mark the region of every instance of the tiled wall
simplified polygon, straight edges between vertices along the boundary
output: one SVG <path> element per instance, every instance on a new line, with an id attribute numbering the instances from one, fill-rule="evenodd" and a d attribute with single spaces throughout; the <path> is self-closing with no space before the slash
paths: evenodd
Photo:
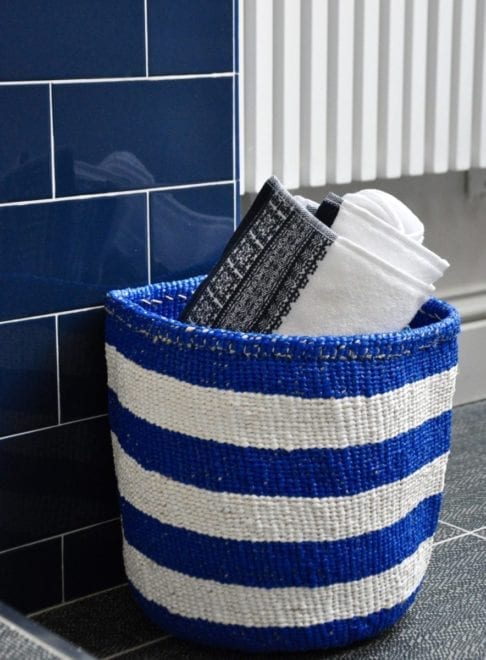
<path id="1" fill-rule="evenodd" d="M 117 500 L 107 420 L 103 344 L 103 300 L 106 290 L 206 272 L 232 233 L 237 209 L 235 9 L 233 0 L 17 0 L 0 4 L 0 598 L 28 613 L 123 582 Z"/>

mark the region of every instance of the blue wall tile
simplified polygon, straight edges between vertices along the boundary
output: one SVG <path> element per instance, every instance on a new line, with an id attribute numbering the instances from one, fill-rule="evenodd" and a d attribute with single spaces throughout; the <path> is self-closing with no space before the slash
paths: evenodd
<path id="1" fill-rule="evenodd" d="M 55 144 L 63 151 L 56 155 L 56 183 L 58 195 L 72 195 L 82 193 L 148 188 L 158 186 L 233 179 L 232 136 L 232 80 L 228 78 L 201 79 L 74 85 L 59 85 L 54 88 L 54 122 Z"/>
<path id="2" fill-rule="evenodd" d="M 126 582 L 126 578 L 122 558 L 122 538 L 120 521 L 117 520 L 66 535 L 64 539 L 64 566 L 65 596 L 66 600 L 82 597 L 87 594 L 109 588 Z"/>
<path id="3" fill-rule="evenodd" d="M 54 318 L 46 318 L 34 320 L 0 325 L 0 435 L 12 434 L 38 427 L 42 427 L 57 423 L 56 347 Z M 0 473 L 4 475 L 4 467 L 0 461 Z"/>
<path id="4" fill-rule="evenodd" d="M 106 379 L 106 366 L 104 354 L 104 321 L 105 313 L 103 309 L 70 314 L 66 314 L 59 317 L 59 356 L 60 380 L 61 422 L 73 420 L 105 413 L 107 408 Z"/>
<path id="5" fill-rule="evenodd" d="M 233 185 L 151 193 L 148 216 L 146 189 L 234 180 L 237 161 L 235 86 L 231 71 L 238 66 L 233 22 L 237 21 L 235 0 L 19 0 L 0 2 L 0 124 L 0 322 L 0 379 L 0 551 L 0 597 L 29 612 L 61 601 L 59 538 L 42 543 L 42 539 L 66 533 L 66 590 L 68 598 L 113 584 L 120 579 L 119 523 L 103 523 L 119 514 L 107 418 L 85 419 L 105 412 L 105 370 L 102 310 L 75 311 L 103 303 L 106 290 L 147 283 L 149 258 L 153 281 L 207 271 L 216 260 L 233 229 Z M 149 226 L 152 236 L 151 256 L 147 254 Z M 56 355 L 56 312 L 60 352 Z M 166 75 L 183 76 L 175 80 L 156 79 Z M 50 180 L 53 161 L 56 181 Z M 62 425 L 58 425 L 58 396 Z M 18 320 L 41 315 L 49 318 Z"/>
<path id="6" fill-rule="evenodd" d="M 152 281 L 160 281 L 172 278 L 181 278 L 196 274 L 207 273 L 219 256 L 233 232 L 233 185 L 223 185 L 164 192 L 150 193 L 151 235 L 151 259 Z"/>
<path id="7" fill-rule="evenodd" d="M 15 318 L 103 303 L 105 292 L 112 288 L 146 283 L 147 262 L 146 247 L 146 201 L 144 195 L 124 196 L 0 208 L 0 319 Z"/>
<path id="8" fill-rule="evenodd" d="M 51 196 L 49 101 L 48 86 L 31 85 L 33 86 L 0 86 L 0 202 L 45 198 Z"/>
<path id="9" fill-rule="evenodd" d="M 12 547 L 52 536 L 115 517 L 119 514 L 111 445 L 107 419 L 102 417 L 0 440 L 0 463 L 2 477 L 0 481 L 0 549 Z"/>
<path id="10" fill-rule="evenodd" d="M 148 0 L 149 69 L 151 75 L 158 74 L 177 74 L 233 71 L 233 23 L 232 10 L 233 0 L 176 0 Z"/>
<path id="11" fill-rule="evenodd" d="M 144 75 L 145 71 L 144 28 L 144 13 L 143 0 L 103 0 L 99 2 L 91 0 L 17 0 L 0 3 L 0 80 L 43 80 L 75 78 L 89 78 Z"/>
<path id="12" fill-rule="evenodd" d="M 0 554 L 0 600 L 4 601 L 23 613 L 31 613 L 58 603 L 62 597 L 61 539 L 52 539 Z"/>

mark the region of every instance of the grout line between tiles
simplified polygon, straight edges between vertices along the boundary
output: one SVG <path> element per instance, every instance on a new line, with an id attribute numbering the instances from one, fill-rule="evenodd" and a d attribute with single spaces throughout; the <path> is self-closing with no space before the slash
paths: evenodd
<path id="1" fill-rule="evenodd" d="M 0 555 L 13 551 L 25 548 L 31 546 L 43 543 L 49 541 L 57 539 L 61 539 L 66 536 L 97 527 L 106 524 L 119 520 L 120 520 L 120 515 L 112 518 L 78 528 L 43 538 L 33 541 L 8 548 L 0 550 Z"/>
<path id="2" fill-rule="evenodd" d="M 114 590 L 119 589 L 128 585 L 128 582 L 126 582 L 121 584 L 105 589 L 77 598 L 61 603 L 33 612 L 28 615 L 29 618 L 32 618 L 42 614 L 56 610 L 85 600 L 90 598 L 114 591 Z"/>
<path id="3" fill-rule="evenodd" d="M 61 595 L 62 603 L 66 602 L 65 601 L 65 581 L 64 558 L 64 535 L 62 535 L 61 538 Z"/>
<path id="4" fill-rule="evenodd" d="M 33 433 L 50 430 L 82 422 L 84 422 L 107 417 L 107 413 L 97 415 L 83 418 L 64 422 L 48 426 L 35 428 L 25 431 L 7 435 L 0 437 L 0 441 L 12 438 L 30 434 Z"/>
<path id="5" fill-rule="evenodd" d="M 51 318 L 55 316 L 61 316 L 71 314 L 79 313 L 88 311 L 104 309 L 104 305 L 97 305 L 95 306 L 62 311 L 58 312 L 52 312 L 44 314 L 36 315 L 25 317 L 0 321 L 0 325 L 5 325 L 5 324 L 36 320 L 46 318 Z"/>
<path id="6" fill-rule="evenodd" d="M 13 81 L 0 81 L 0 87 L 7 86 L 21 86 L 49 84 L 55 85 L 66 84 L 106 83 L 126 82 L 161 81 L 180 80 L 203 79 L 225 78 L 234 76 L 234 71 L 227 71 L 223 72 L 200 73 L 188 74 L 175 74 L 144 76 L 111 77 L 101 78 L 67 79 L 48 80 L 48 79 Z"/>
<path id="7" fill-rule="evenodd" d="M 104 192 L 106 193 L 92 193 L 52 198 L 47 198 L 32 200 L 24 200 L 12 202 L 6 202 L 0 203 L 0 209 L 15 206 L 22 206 L 42 204 L 57 202 L 63 202 L 94 199 L 99 199 L 111 197 L 123 196 L 154 192 L 162 192 L 176 190 L 181 190 L 214 186 L 227 185 L 234 183 L 233 179 L 228 180 L 224 180 L 185 184 L 180 184 L 127 190 Z"/>
<path id="8" fill-rule="evenodd" d="M 147 276 L 148 284 L 151 284 L 151 243 L 150 222 L 151 224 L 150 215 L 150 194 L 148 191 L 146 194 L 146 222 L 147 260 Z"/>
<path id="9" fill-rule="evenodd" d="M 476 530 L 469 530 L 447 522 L 442 520 L 439 520 L 440 523 L 447 526 L 465 533 L 471 533 L 475 531 Z"/>
<path id="10" fill-rule="evenodd" d="M 149 66 L 148 43 L 148 15 L 147 0 L 144 0 L 144 24 L 145 46 L 145 75 L 148 79 L 149 75 Z"/>
<path id="11" fill-rule="evenodd" d="M 128 648 L 120 652 L 107 656 L 102 656 L 102 660 L 112 660 L 116 658 L 123 658 L 126 654 L 145 648 L 149 647 L 171 637 L 172 636 L 168 634 L 156 639 L 137 645 L 138 646 Z"/>
<path id="12" fill-rule="evenodd" d="M 57 313 L 55 316 L 55 335 L 56 357 L 56 370 L 57 392 L 57 417 L 58 425 L 62 424 L 61 423 L 61 396 L 60 373 L 60 355 L 59 332 L 59 321 Z"/>
<path id="13" fill-rule="evenodd" d="M 457 540 L 458 539 L 463 538 L 467 536 L 470 536 L 470 533 L 462 533 L 443 540 L 439 541 L 433 543 L 433 547 L 434 547 Z"/>
<path id="14" fill-rule="evenodd" d="M 51 178 L 52 194 L 52 198 L 56 198 L 56 182 L 55 159 L 55 146 L 54 131 L 53 104 L 52 83 L 49 83 L 49 112 L 50 134 L 51 167 Z"/>

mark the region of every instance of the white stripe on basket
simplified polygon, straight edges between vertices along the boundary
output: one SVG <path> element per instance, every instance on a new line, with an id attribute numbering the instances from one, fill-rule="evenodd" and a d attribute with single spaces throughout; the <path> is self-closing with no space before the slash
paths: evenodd
<path id="1" fill-rule="evenodd" d="M 221 583 L 189 576 L 159 565 L 139 552 L 125 540 L 124 545 L 124 555 L 128 578 L 146 598 L 165 607 L 169 612 L 185 617 L 229 625 L 233 624 L 254 627 L 305 627 L 374 613 L 402 602 L 414 592 L 421 582 L 429 561 L 432 546 L 430 537 L 419 546 L 417 550 L 402 562 L 384 572 L 355 581 L 314 588 L 294 587 L 268 589 Z"/>
<path id="2" fill-rule="evenodd" d="M 146 470 L 124 451 L 113 433 L 113 446 L 119 491 L 133 506 L 163 523 L 214 537 L 257 542 L 277 542 L 329 541 L 348 538 L 387 527 L 407 515 L 424 499 L 441 492 L 448 454 L 444 454 L 403 479 L 351 496 L 315 498 L 305 497 L 263 496 L 211 491 L 179 482 L 153 471 Z"/>
<path id="3" fill-rule="evenodd" d="M 289 450 L 319 447 L 336 448 L 381 442 L 416 427 L 450 409 L 457 367 L 388 392 L 370 397 L 360 396 L 337 399 L 305 399 L 291 396 L 232 391 L 195 385 L 144 368 L 125 357 L 114 347 L 107 344 L 108 385 L 117 395 L 121 404 L 137 416 L 162 428 L 203 439 L 243 446 Z"/>

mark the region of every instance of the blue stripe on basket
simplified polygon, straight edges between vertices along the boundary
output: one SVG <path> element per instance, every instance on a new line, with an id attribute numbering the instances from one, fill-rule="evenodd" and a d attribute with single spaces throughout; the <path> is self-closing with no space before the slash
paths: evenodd
<path id="1" fill-rule="evenodd" d="M 303 651 L 342 646 L 372 637 L 394 624 L 412 605 L 420 589 L 420 586 L 403 602 L 392 607 L 365 616 L 335 621 L 305 628 L 259 628 L 213 623 L 197 619 L 192 619 L 171 613 L 164 607 L 147 599 L 130 582 L 130 587 L 136 600 L 151 619 L 163 628 L 182 638 L 213 646 L 221 646 L 226 648 L 243 649 L 250 652 L 293 651 Z"/>
<path id="2" fill-rule="evenodd" d="M 147 369 L 153 370 L 193 384 L 237 391 L 248 391 L 266 394 L 284 394 L 306 398 L 341 398 L 361 395 L 370 396 L 395 389 L 449 369 L 457 363 L 457 348 L 454 339 L 450 341 L 446 351 L 441 342 L 426 351 L 416 350 L 404 359 L 342 360 L 300 360 L 290 360 L 266 358 L 248 358 L 238 353 L 207 351 L 199 345 L 196 352 L 175 344 L 157 342 L 141 333 L 129 333 L 126 325 L 113 316 L 108 316 L 106 327 L 106 341 L 128 358 Z"/>
<path id="3" fill-rule="evenodd" d="M 121 406 L 115 393 L 109 389 L 110 418 L 111 426 L 123 449 L 145 469 L 155 471 L 175 480 L 209 490 L 261 495 L 315 497 L 353 495 L 403 478 L 445 453 L 449 449 L 451 411 L 447 411 L 417 427 L 384 442 L 340 449 L 275 450 L 245 447 L 205 440 L 162 429 L 139 418 Z"/>
<path id="4" fill-rule="evenodd" d="M 271 588 L 296 586 L 315 587 L 356 580 L 388 570 L 415 552 L 420 544 L 433 535 L 437 523 L 442 495 L 438 494 L 424 500 L 409 514 L 389 527 L 359 536 L 337 541 L 287 543 L 238 541 L 213 537 L 165 524 L 133 507 L 126 499 L 120 498 L 124 533 L 126 540 L 141 553 L 161 565 L 194 577 L 247 586 Z"/>

